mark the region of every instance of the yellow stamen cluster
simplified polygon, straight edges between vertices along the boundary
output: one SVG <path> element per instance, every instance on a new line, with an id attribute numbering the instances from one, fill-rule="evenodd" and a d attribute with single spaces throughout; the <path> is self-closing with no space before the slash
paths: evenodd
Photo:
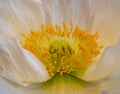
<path id="1" fill-rule="evenodd" d="M 54 76 L 57 72 L 58 73 L 61 75 L 63 75 L 63 73 L 71 73 L 76 71 L 80 71 L 81 73 L 81 74 L 85 72 L 88 67 L 93 61 L 94 57 L 96 57 L 100 52 L 100 48 L 102 48 L 102 46 L 99 46 L 96 41 L 97 38 L 99 37 L 97 33 L 95 34 L 88 34 L 90 33 L 86 30 L 87 31 L 82 30 L 77 26 L 73 29 L 72 23 L 70 24 L 70 28 L 67 27 L 66 23 L 63 23 L 63 26 L 55 25 L 57 26 L 53 27 L 52 24 L 41 25 L 40 30 L 41 31 L 36 31 L 32 30 L 29 35 L 22 34 L 23 38 L 24 36 L 24 41 L 21 42 L 21 43 L 23 47 L 24 48 L 30 51 L 44 64 L 50 75 L 50 76 Z"/>

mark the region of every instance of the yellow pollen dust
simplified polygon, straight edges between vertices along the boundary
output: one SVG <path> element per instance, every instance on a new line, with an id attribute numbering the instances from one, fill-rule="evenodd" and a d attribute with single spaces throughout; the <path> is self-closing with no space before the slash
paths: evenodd
<path id="1" fill-rule="evenodd" d="M 66 24 L 64 22 L 62 26 L 56 25 L 55 24 L 55 28 L 52 24 L 41 25 L 40 30 L 41 31 L 37 31 L 31 30 L 31 31 L 28 35 L 24 34 L 20 34 L 23 36 L 24 40 L 21 41 L 21 43 L 22 47 L 28 50 L 34 54 L 45 66 L 49 73 L 51 77 L 58 73 L 62 76 L 65 73 L 70 73 L 80 71 L 78 72 L 82 75 L 93 61 L 95 57 L 99 54 L 100 54 L 100 49 L 103 47 L 98 45 L 96 40 L 99 38 L 98 33 L 94 34 L 90 34 L 87 30 L 81 30 L 77 25 L 74 29 L 71 22 L 69 29 Z"/>

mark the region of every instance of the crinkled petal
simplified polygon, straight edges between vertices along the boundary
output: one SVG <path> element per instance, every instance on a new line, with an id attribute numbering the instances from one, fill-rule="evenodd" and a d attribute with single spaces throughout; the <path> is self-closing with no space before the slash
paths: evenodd
<path id="1" fill-rule="evenodd" d="M 90 0 L 42 0 L 42 3 L 44 7 L 46 19 L 47 22 L 52 22 L 54 24 L 60 24 L 64 21 L 69 24 L 69 23 L 71 19 L 76 26 L 76 24 L 80 25 L 81 28 L 84 29 L 88 28 L 88 22 L 89 24 L 88 20 L 90 20 L 90 12 L 89 3 L 88 1 Z"/>
<path id="2" fill-rule="evenodd" d="M 0 72 L 1 71 L 0 75 L 5 78 L 15 82 L 18 82 L 18 84 L 23 83 L 25 83 L 26 86 L 26 83 L 38 82 L 42 82 L 47 80 L 49 79 L 49 75 L 46 69 L 42 63 L 31 53 L 26 50 L 23 50 L 18 43 L 17 40 L 13 39 L 9 39 L 7 40 L 0 40 L 0 64 L 1 68 Z M 18 78 L 20 79 L 17 79 Z"/>
<path id="3" fill-rule="evenodd" d="M 85 80 L 91 81 L 94 80 L 98 80 L 103 78 L 109 75 L 114 72 L 116 72 L 114 71 L 120 68 L 120 41 L 117 45 L 106 48 L 100 60 L 101 61 L 96 62 L 92 64 L 91 65 L 87 70 L 83 78 Z"/>
<path id="4" fill-rule="evenodd" d="M 37 0 L 2 0 L 4 1 L 0 2 L 0 36 L 20 36 L 18 35 L 22 32 L 23 33 L 27 33 L 32 29 L 38 30 L 36 29 L 38 29 L 40 24 L 45 22 L 45 18 L 44 14 L 40 0 L 39 1 Z"/>
<path id="5" fill-rule="evenodd" d="M 120 0 L 98 0 L 97 4 L 96 2 L 97 6 L 93 8 L 94 12 L 94 19 L 92 27 L 92 32 L 96 32 L 96 30 L 99 34 L 100 35 L 99 42 L 100 43 L 105 46 L 110 46 L 115 44 L 118 40 L 119 38 L 120 40 Z"/>

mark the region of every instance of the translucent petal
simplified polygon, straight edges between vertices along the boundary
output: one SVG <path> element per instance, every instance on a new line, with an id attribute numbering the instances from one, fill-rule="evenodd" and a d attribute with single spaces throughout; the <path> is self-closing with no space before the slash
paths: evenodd
<path id="1" fill-rule="evenodd" d="M 76 24 L 80 25 L 80 27 L 84 29 L 88 28 L 88 20 L 90 20 L 90 12 L 89 3 L 88 1 L 90 0 L 42 0 L 43 3 L 42 3 L 44 7 L 45 13 L 46 18 L 47 22 L 53 22 L 54 24 L 58 23 L 56 24 L 61 24 L 62 21 L 66 21 L 64 22 L 69 23 L 71 19 L 73 22 L 73 24 L 77 25 Z"/>
<path id="2" fill-rule="evenodd" d="M 87 70 L 83 78 L 85 80 L 91 81 L 94 80 L 98 80 L 103 78 L 109 75 L 115 71 L 116 70 L 120 68 L 120 41 L 117 45 L 106 48 L 100 60 L 101 61 L 96 62 L 92 64 L 91 65 Z"/>
<path id="3" fill-rule="evenodd" d="M 94 13 L 94 19 L 92 27 L 92 32 L 96 32 L 96 31 L 98 32 L 100 36 L 99 41 L 99 43 L 103 44 L 105 46 L 110 46 L 116 43 L 119 38 L 120 40 L 120 0 L 98 0 L 97 4 L 96 2 L 97 6 L 93 8 L 95 12 Z"/>
<path id="4" fill-rule="evenodd" d="M 0 43 L 0 63 L 1 69 L 2 73 L 1 71 L 1 76 L 13 81 L 16 82 L 18 81 L 18 85 L 21 82 L 27 83 L 36 82 L 41 82 L 45 81 L 49 79 L 49 75 L 43 64 L 31 53 L 27 51 L 22 49 L 15 39 L 11 39 L 7 40 L 1 40 Z M 16 78 L 13 77 L 15 76 Z M 20 79 L 15 79 L 18 78 Z M 8 71 L 10 72 L 7 72 Z M 15 80 L 17 81 L 14 81 Z"/>
<path id="5" fill-rule="evenodd" d="M 30 31 L 32 29 L 38 30 L 36 29 L 38 29 L 40 24 L 45 22 L 45 18 L 43 10 L 41 4 L 41 2 L 37 0 L 5 0 L 1 2 L 0 3 L 0 36 L 20 36 L 18 35 L 22 32 L 26 33 Z"/>

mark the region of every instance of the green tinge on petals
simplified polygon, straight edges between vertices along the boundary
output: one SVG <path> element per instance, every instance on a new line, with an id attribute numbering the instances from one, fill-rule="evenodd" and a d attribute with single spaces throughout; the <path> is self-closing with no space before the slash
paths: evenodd
<path id="1" fill-rule="evenodd" d="M 42 83 L 37 83 L 29 85 L 31 86 L 26 87 L 22 88 L 24 87 L 19 88 L 24 92 L 26 92 L 23 94 L 104 94 L 105 91 L 105 94 L 110 91 L 108 91 L 109 89 L 109 87 L 107 79 L 105 79 L 95 82 L 97 81 L 93 82 L 87 82 L 76 77 L 70 74 L 64 74 L 61 76 L 58 74 L 56 74 L 53 78 L 47 81 Z M 110 87 L 113 86 L 112 84 Z M 110 80 L 109 82 L 111 82 Z"/>
<path id="2" fill-rule="evenodd" d="M 76 71 L 72 71 L 70 74 L 80 79 L 82 79 L 85 73 L 89 66 L 89 64 L 87 65 L 83 68 Z"/>
<path id="3" fill-rule="evenodd" d="M 73 76 L 69 74 L 64 74 L 61 76 L 58 74 L 56 74 L 53 78 L 41 84 L 40 84 L 38 88 L 42 91 L 39 92 L 42 94 L 81 94 L 81 91 L 88 83 L 82 80 L 80 80 L 80 79 Z"/>
<path id="4" fill-rule="evenodd" d="M 79 70 L 80 71 L 74 71 L 70 73 L 72 75 L 80 79 L 82 79 L 83 75 L 84 76 L 86 69 L 81 70 L 83 71 Z"/>

